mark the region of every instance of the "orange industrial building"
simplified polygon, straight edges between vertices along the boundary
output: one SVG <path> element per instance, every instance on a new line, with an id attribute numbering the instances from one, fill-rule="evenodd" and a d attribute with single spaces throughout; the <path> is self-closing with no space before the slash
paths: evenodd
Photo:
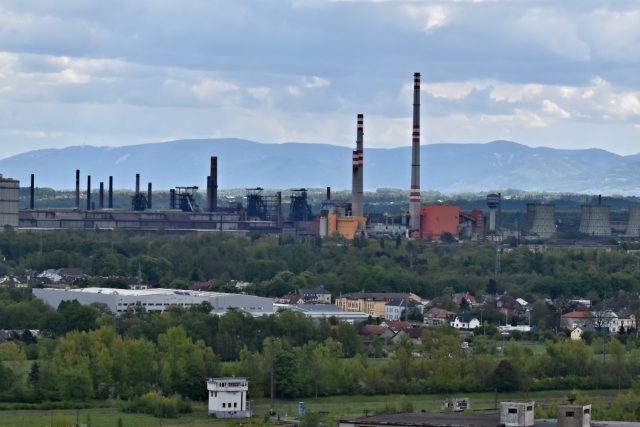
<path id="1" fill-rule="evenodd" d="M 459 239 L 460 208 L 457 206 L 439 204 L 437 205 L 421 205 L 421 238 L 428 240 L 441 240 L 443 233 L 450 233 L 454 238 Z"/>
<path id="2" fill-rule="evenodd" d="M 354 239 L 359 230 L 363 230 L 366 224 L 366 217 L 362 216 L 343 216 L 339 215 L 335 212 L 328 212 L 320 217 L 320 236 L 323 237 L 338 235 L 350 240 Z"/>

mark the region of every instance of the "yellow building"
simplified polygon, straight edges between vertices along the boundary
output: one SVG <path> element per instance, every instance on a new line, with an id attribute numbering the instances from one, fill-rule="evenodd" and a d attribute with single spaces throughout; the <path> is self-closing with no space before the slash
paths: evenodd
<path id="1" fill-rule="evenodd" d="M 364 230 L 366 223 L 366 217 L 360 216 L 342 216 L 332 212 L 328 212 L 326 217 L 321 217 L 320 232 L 321 237 L 339 235 L 349 240 L 353 240 L 359 230 Z"/>
<path id="2" fill-rule="evenodd" d="M 351 293 L 342 295 L 336 299 L 335 304 L 343 310 L 350 312 L 363 312 L 375 317 L 384 317 L 385 313 L 385 305 L 391 300 L 408 298 L 420 302 L 421 298 L 412 293 L 371 293 L 362 292 L 358 293 Z"/>

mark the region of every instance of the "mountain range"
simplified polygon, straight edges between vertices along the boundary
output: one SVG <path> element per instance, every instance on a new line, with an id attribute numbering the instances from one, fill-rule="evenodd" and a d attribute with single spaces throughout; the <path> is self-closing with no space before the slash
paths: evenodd
<path id="1" fill-rule="evenodd" d="M 83 177 L 82 188 L 86 188 L 86 174 L 91 175 L 95 188 L 99 181 L 107 182 L 109 175 L 113 175 L 116 189 L 133 188 L 135 173 L 141 173 L 143 185 L 150 180 L 156 190 L 195 185 L 204 189 L 211 155 L 218 155 L 219 188 L 320 188 L 328 186 L 338 190 L 351 188 L 351 148 L 326 144 L 296 143 L 268 144 L 239 139 L 195 139 L 114 147 L 76 146 L 60 149 L 46 149 L 27 152 L 0 160 L 0 174 L 20 180 L 22 186 L 28 186 L 30 173 L 36 173 L 36 186 L 70 190 L 75 184 L 75 169 L 80 169 Z M 623 156 L 599 149 L 567 150 L 539 147 L 535 148 L 508 141 L 495 141 L 482 144 L 436 144 L 421 146 L 421 188 L 447 193 L 476 192 L 510 188 L 531 191 L 636 195 L 640 186 L 640 154 Z M 365 189 L 390 188 L 409 189 L 411 147 L 365 149 Z"/>

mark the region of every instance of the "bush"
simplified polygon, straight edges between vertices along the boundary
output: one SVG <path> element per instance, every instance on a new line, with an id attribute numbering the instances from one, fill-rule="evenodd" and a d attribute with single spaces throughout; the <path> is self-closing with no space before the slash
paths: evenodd
<path id="1" fill-rule="evenodd" d="M 152 415 L 159 418 L 177 418 L 179 413 L 188 413 L 192 411 L 190 402 L 182 399 L 176 395 L 170 397 L 166 397 L 155 391 L 151 391 L 129 402 L 123 411 L 133 413 L 143 413 Z"/>

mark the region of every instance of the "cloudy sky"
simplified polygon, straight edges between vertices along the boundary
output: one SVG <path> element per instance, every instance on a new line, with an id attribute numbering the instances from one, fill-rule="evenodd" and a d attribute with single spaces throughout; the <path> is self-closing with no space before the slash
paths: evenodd
<path id="1" fill-rule="evenodd" d="M 355 137 L 355 115 L 365 113 L 365 142 L 367 146 L 390 147 L 410 144 L 411 88 L 413 71 L 423 73 L 423 144 L 442 142 L 484 142 L 503 138 L 534 146 L 569 148 L 600 147 L 623 155 L 640 151 L 640 1 L 541 0 L 535 1 L 271 0 L 0 0 L 0 157 L 34 149 L 80 145 L 123 145 L 185 138 L 238 137 L 264 142 L 317 142 L 351 146 Z"/>

